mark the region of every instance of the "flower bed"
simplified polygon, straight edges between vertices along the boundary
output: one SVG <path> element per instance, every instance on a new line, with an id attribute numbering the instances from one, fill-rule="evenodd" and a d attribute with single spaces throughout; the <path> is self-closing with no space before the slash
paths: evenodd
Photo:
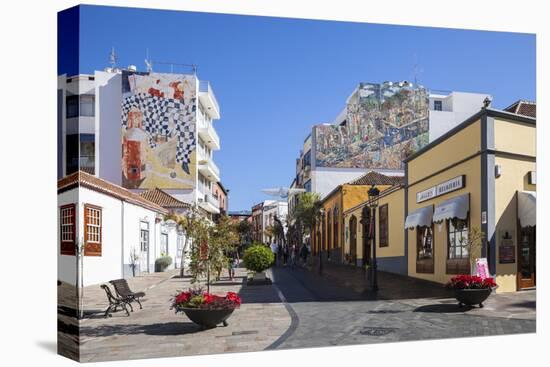
<path id="1" fill-rule="evenodd" d="M 174 296 L 172 307 L 176 313 L 182 311 L 183 308 L 191 308 L 215 310 L 226 309 L 234 309 L 239 307 L 241 303 L 241 299 L 235 292 L 229 292 L 224 296 L 220 296 L 205 292 L 200 289 L 189 289 L 188 291 L 184 291 L 179 293 Z"/>
<path id="2" fill-rule="evenodd" d="M 452 278 L 445 286 L 449 289 L 491 289 L 497 286 L 493 278 L 489 277 L 484 279 L 478 276 L 470 275 L 459 275 Z"/>

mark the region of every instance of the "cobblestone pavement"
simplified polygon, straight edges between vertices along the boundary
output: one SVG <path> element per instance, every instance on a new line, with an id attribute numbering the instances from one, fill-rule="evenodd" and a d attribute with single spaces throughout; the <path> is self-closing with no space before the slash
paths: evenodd
<path id="1" fill-rule="evenodd" d="M 246 286 L 243 282 L 246 276 L 245 269 L 238 269 L 237 276 L 233 282 L 224 278 L 211 287 L 211 291 L 216 294 L 222 294 L 228 291 L 239 292 L 244 304 L 231 315 L 228 326 L 205 330 L 194 324 L 183 314 L 176 314 L 169 308 L 171 296 L 177 291 L 190 287 L 190 278 L 168 277 L 173 274 L 162 273 L 130 280 L 130 287 L 135 291 L 146 289 L 146 296 L 143 300 L 143 310 L 134 304 L 134 312 L 128 317 L 122 312 L 115 312 L 111 318 L 103 318 L 103 312 L 107 306 L 105 294 L 98 286 L 86 287 L 84 295 L 85 319 L 80 322 L 80 362 L 178 356 L 234 352 L 257 351 L 267 348 L 286 332 L 290 325 L 290 316 L 272 286 Z"/>
<path id="2" fill-rule="evenodd" d="M 278 344 L 278 348 L 299 348 L 434 339 L 474 336 L 484 336 L 535 332 L 535 291 L 491 295 L 483 308 L 459 308 L 455 299 L 440 286 L 403 277 L 395 277 L 389 274 L 381 274 L 380 289 L 377 295 L 363 289 L 359 293 L 356 286 L 347 287 L 336 281 L 331 277 L 322 279 L 314 272 L 298 268 L 292 269 L 279 267 L 271 270 L 274 284 L 284 296 L 293 315 L 293 332 Z"/>
<path id="3" fill-rule="evenodd" d="M 536 303 L 534 291 L 490 295 L 483 308 L 459 308 L 451 294 L 439 285 L 380 272 L 380 290 L 376 293 L 369 291 L 363 273 L 343 270 L 336 276 L 328 267 L 322 278 L 316 272 L 297 267 L 275 267 L 269 271 L 273 285 L 247 286 L 244 281 L 246 274 L 244 269 L 238 269 L 236 281 L 223 279 L 212 287 L 212 292 L 221 294 L 228 291 L 239 292 L 244 303 L 229 319 L 229 326 L 203 330 L 181 314 L 176 315 L 169 309 L 170 299 L 175 292 L 190 286 L 189 278 L 178 278 L 177 271 L 170 273 L 159 273 L 129 279 L 130 287 L 135 291 L 146 290 L 142 311 L 136 305 L 129 318 L 122 312 L 115 313 L 112 318 L 103 318 L 103 312 L 107 306 L 105 295 L 99 286 L 86 287 L 84 291 L 85 318 L 80 323 L 80 334 L 74 323 L 63 324 L 70 316 L 60 315 L 62 329 L 60 341 L 80 343 L 80 350 L 73 357 L 83 362 L 237 352 L 374 343 L 535 332 Z"/>

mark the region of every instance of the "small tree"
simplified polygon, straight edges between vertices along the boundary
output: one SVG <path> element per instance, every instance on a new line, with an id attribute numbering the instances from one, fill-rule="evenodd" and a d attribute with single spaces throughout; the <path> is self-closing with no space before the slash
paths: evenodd
<path id="1" fill-rule="evenodd" d="M 471 271 L 473 273 L 476 263 L 476 258 L 480 257 L 484 239 L 485 238 L 485 234 L 480 228 L 476 227 L 472 227 L 468 232 L 468 238 L 460 237 L 459 241 L 461 246 L 465 246 L 468 251 Z"/>
<path id="2" fill-rule="evenodd" d="M 251 239 L 252 235 L 252 225 L 246 220 L 240 220 L 236 226 L 236 230 L 240 237 L 240 243 L 249 243 Z"/>
<path id="3" fill-rule="evenodd" d="M 130 252 L 130 265 L 132 269 L 132 273 L 134 278 L 136 276 L 135 271 L 136 268 L 138 264 L 140 257 L 139 253 L 138 252 L 135 247 L 132 247 L 131 251 Z"/>

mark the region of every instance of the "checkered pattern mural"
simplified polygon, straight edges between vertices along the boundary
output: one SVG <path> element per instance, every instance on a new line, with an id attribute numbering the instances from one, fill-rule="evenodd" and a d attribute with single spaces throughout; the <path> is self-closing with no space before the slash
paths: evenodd
<path id="1" fill-rule="evenodd" d="M 149 136 L 148 144 L 152 148 L 156 147 L 155 137 L 160 136 L 168 138 L 177 137 L 176 152 L 176 163 L 181 164 L 185 172 L 189 173 L 190 154 L 195 150 L 196 143 L 194 114 L 196 106 L 194 103 L 188 104 L 184 104 L 182 101 L 170 98 L 164 98 L 143 93 L 138 93 L 127 97 L 123 100 L 122 107 L 122 126 L 127 129 L 128 113 L 133 109 L 137 109 L 143 113 L 142 127 Z"/>

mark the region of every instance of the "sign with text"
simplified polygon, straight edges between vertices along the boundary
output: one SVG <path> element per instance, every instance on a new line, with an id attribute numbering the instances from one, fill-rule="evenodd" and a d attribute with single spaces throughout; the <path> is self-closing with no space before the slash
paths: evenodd
<path id="1" fill-rule="evenodd" d="M 453 191 L 458 190 L 465 187 L 465 175 L 461 175 L 456 177 L 422 191 L 417 193 L 417 203 L 418 203 L 440 196 Z"/>
<path id="2" fill-rule="evenodd" d="M 487 258 L 477 258 L 476 261 L 476 275 L 482 278 L 482 279 L 489 278 L 490 274 L 488 265 Z"/>
<path id="3" fill-rule="evenodd" d="M 498 250 L 499 252 L 499 264 L 511 264 L 516 262 L 515 256 L 516 252 L 516 248 L 515 247 L 513 238 L 514 234 L 514 230 L 501 230 L 500 235 L 500 242 Z"/>

